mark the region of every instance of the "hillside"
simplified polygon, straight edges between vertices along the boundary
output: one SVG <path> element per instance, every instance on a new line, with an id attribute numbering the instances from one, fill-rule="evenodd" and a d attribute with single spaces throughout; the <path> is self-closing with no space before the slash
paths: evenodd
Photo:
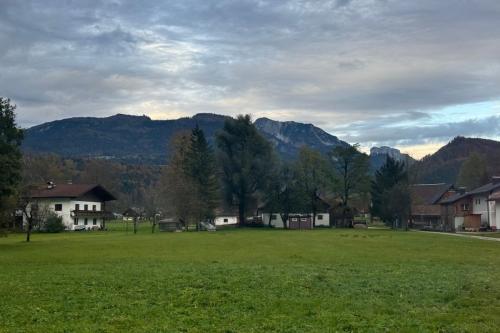
<path id="1" fill-rule="evenodd" d="M 119 114 L 104 118 L 71 118 L 46 123 L 30 128 L 26 132 L 26 138 L 23 144 L 24 152 L 53 153 L 67 157 L 87 157 L 116 160 L 129 163 L 152 164 L 163 164 L 168 158 L 168 142 L 175 133 L 185 130 L 191 130 L 197 124 L 205 133 L 209 141 L 213 144 L 216 132 L 221 129 L 227 117 L 220 115 L 203 113 L 189 118 L 182 118 L 174 120 L 153 120 L 146 116 L 135 116 Z M 323 152 L 330 150 L 334 146 L 348 144 L 312 125 L 293 122 L 280 122 L 261 117 L 255 121 L 256 126 L 265 138 L 274 144 L 281 156 L 286 159 L 294 158 L 301 146 L 306 145 Z"/>
<path id="2" fill-rule="evenodd" d="M 398 161 L 407 163 L 408 165 L 412 165 L 417 161 L 407 154 L 402 153 L 397 149 L 385 146 L 380 147 L 372 147 L 370 150 L 370 165 L 372 172 L 374 172 L 382 167 L 386 162 L 388 156 Z"/>
<path id="3" fill-rule="evenodd" d="M 473 151 L 482 155 L 486 158 L 489 175 L 500 175 L 500 142 L 492 140 L 473 138 L 456 137 L 449 143 L 430 156 L 425 157 L 415 165 L 418 175 L 420 181 L 425 183 L 442 182 L 453 183 L 456 181 L 461 165 Z"/>

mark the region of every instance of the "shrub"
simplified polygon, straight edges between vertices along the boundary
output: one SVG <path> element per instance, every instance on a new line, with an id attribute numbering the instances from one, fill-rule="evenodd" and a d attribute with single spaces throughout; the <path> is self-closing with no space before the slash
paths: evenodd
<path id="1" fill-rule="evenodd" d="M 51 215 L 46 219 L 45 223 L 45 227 L 44 230 L 49 233 L 57 233 L 61 232 L 65 230 L 65 225 L 63 224 L 62 217 L 58 216 L 54 214 L 55 215 Z"/>

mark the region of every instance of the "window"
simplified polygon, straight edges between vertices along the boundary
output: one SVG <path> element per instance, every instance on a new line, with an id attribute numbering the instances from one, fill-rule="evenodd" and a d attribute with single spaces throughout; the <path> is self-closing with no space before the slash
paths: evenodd
<path id="1" fill-rule="evenodd" d="M 95 211 L 96 211 L 96 205 L 92 205 L 92 210 Z"/>
<path id="2" fill-rule="evenodd" d="M 75 210 L 78 211 L 80 210 L 80 205 L 79 204 L 75 204 Z"/>
<path id="3" fill-rule="evenodd" d="M 276 214 L 272 214 L 271 216 L 271 220 L 276 220 L 277 219 L 277 215 Z"/>
<path id="4" fill-rule="evenodd" d="M 299 220 L 296 218 L 291 218 L 292 223 L 293 222 L 297 222 Z"/>
<path id="5" fill-rule="evenodd" d="M 62 204 L 55 204 L 55 211 L 62 211 Z"/>
<path id="6" fill-rule="evenodd" d="M 223 221 L 224 223 L 228 223 L 228 218 L 224 218 Z"/>
<path id="7" fill-rule="evenodd" d="M 462 211 L 468 211 L 469 209 L 469 204 L 463 204 L 461 205 Z"/>
<path id="8" fill-rule="evenodd" d="M 94 226 L 97 225 L 97 220 L 95 217 L 93 220 L 93 224 Z"/>
<path id="9" fill-rule="evenodd" d="M 319 220 L 323 220 L 323 215 L 317 215 L 317 219 Z"/>
<path id="10" fill-rule="evenodd" d="M 479 198 L 475 200 L 476 205 L 480 205 L 481 204 L 481 200 Z"/>
<path id="11" fill-rule="evenodd" d="M 84 210 L 87 211 L 88 211 L 88 204 L 85 204 L 84 206 Z"/>
<path id="12" fill-rule="evenodd" d="M 84 220 L 84 225 L 88 225 L 88 220 L 86 217 Z"/>
<path id="13" fill-rule="evenodd" d="M 306 222 L 307 220 L 307 218 L 301 218 L 302 223 L 303 222 Z"/>
<path id="14" fill-rule="evenodd" d="M 74 218 L 74 225 L 78 225 L 79 223 L 79 219 L 78 218 Z"/>

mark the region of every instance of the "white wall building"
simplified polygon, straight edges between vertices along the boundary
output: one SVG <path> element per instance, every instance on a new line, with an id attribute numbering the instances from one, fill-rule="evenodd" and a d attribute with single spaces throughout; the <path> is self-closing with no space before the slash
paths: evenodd
<path id="1" fill-rule="evenodd" d="M 489 211 L 490 215 L 490 226 L 494 229 L 498 231 L 500 231 L 500 191 L 497 191 L 490 195 L 489 200 L 490 207 Z"/>
<path id="2" fill-rule="evenodd" d="M 233 226 L 238 224 L 238 217 L 233 215 L 217 215 L 214 220 L 214 224 L 217 226 Z"/>
<path id="3" fill-rule="evenodd" d="M 262 221 L 265 226 L 269 225 L 276 228 L 283 228 L 284 224 L 280 214 L 278 213 L 273 213 L 272 215 L 269 213 L 262 213 Z M 330 224 L 330 217 L 329 213 L 322 212 L 316 214 L 316 219 L 315 223 L 316 227 L 328 227 Z M 288 215 L 299 215 L 301 214 L 295 213 L 294 213 Z M 307 215 L 313 215 L 312 213 Z M 269 224 L 270 219 L 271 223 Z"/>
<path id="4" fill-rule="evenodd" d="M 61 217 L 64 224 L 67 230 L 83 229 L 99 229 L 104 225 L 104 221 L 110 214 L 106 209 L 106 202 L 117 199 L 100 185 L 68 184 L 54 185 L 56 184 L 49 184 L 43 188 L 35 190 L 31 193 L 31 200 L 30 205 L 37 204 L 40 209 L 45 209 L 52 212 Z"/>
<path id="5" fill-rule="evenodd" d="M 491 198 L 500 190 L 500 177 L 492 177 L 491 182 L 485 185 L 479 187 L 469 192 L 467 192 L 470 196 L 472 200 L 472 213 L 475 214 L 481 215 L 481 225 L 488 225 L 493 228 L 494 227 L 498 229 L 497 226 L 500 226 L 497 222 L 496 205 L 496 200 Z"/>

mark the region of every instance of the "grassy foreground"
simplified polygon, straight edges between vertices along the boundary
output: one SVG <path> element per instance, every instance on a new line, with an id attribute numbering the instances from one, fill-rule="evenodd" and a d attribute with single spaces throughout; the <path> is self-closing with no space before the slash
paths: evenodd
<path id="1" fill-rule="evenodd" d="M 164 233 L 151 234 L 149 228 L 142 228 L 137 235 L 120 231 L 55 234 L 34 234 L 32 244 L 24 244 L 22 234 L 0 239 L 0 332 L 334 332 L 338 331 L 401 332 L 492 332 L 500 330 L 500 243 L 423 233 L 376 230 L 317 230 L 313 231 L 231 230 L 214 232 Z"/>

